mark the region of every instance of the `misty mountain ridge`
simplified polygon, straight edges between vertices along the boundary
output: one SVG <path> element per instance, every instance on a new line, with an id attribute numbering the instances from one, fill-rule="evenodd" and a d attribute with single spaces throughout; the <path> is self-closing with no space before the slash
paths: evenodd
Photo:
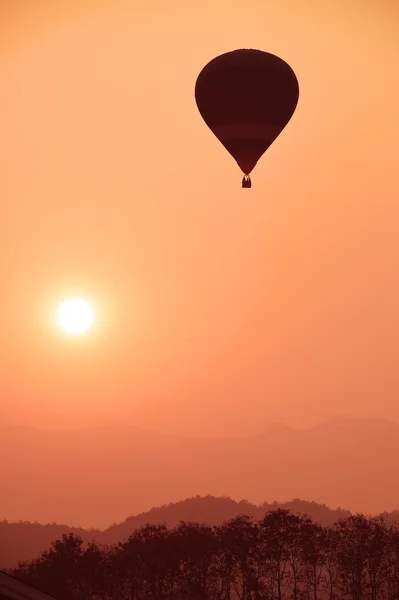
<path id="1" fill-rule="evenodd" d="M 351 510 L 374 514 L 395 510 L 399 505 L 399 483 L 392 475 L 399 468 L 399 424 L 380 419 L 358 419 L 337 417 L 307 429 L 294 429 L 285 425 L 273 424 L 262 435 L 239 439 L 191 439 L 153 432 L 134 427 L 113 425 L 76 430 L 39 430 L 32 428 L 3 427 L 0 431 L 0 451 L 2 456 L 12 457 L 12 468 L 3 471 L 0 483 L 0 516 L 13 522 L 22 519 L 29 521 L 72 523 L 86 528 L 92 526 L 103 529 L 110 523 L 123 520 L 127 514 L 143 513 L 151 506 L 163 505 L 199 495 L 228 496 L 237 500 L 244 498 L 255 504 L 273 500 L 284 501 L 288 498 L 312 498 L 316 502 L 332 506 L 344 506 Z"/>
<path id="2" fill-rule="evenodd" d="M 342 414 L 338 414 L 306 427 L 301 426 L 295 427 L 289 424 L 271 420 L 260 433 L 248 436 L 231 436 L 227 435 L 206 437 L 190 436 L 156 430 L 126 423 L 121 421 L 107 424 L 78 427 L 47 427 L 41 428 L 28 425 L 0 425 L 0 432 L 5 435 L 10 434 L 28 434 L 47 433 L 52 436 L 55 434 L 63 436 L 78 435 L 84 433 L 89 436 L 110 438 L 116 436 L 134 434 L 139 437 L 149 437 L 179 440 L 184 441 L 197 441 L 201 442 L 208 441 L 233 441 L 252 440 L 272 435 L 295 433 L 299 434 L 308 433 L 313 431 L 330 430 L 337 428 L 351 429 L 362 428 L 363 430 L 372 429 L 395 432 L 399 432 L 399 423 L 391 420 L 379 417 L 367 418 L 360 418 Z"/>

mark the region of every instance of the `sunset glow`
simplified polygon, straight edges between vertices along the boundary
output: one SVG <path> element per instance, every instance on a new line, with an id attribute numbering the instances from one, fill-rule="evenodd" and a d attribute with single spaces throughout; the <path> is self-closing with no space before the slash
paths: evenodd
<path id="1" fill-rule="evenodd" d="M 399 129 L 399 0 L 245 0 L 103 0 L 5 0 L 0 3 L 0 180 L 2 211 L 0 278 L 0 453 L 3 459 L 0 500 L 0 569 L 37 556 L 68 529 L 64 528 L 45 538 L 32 526 L 36 547 L 20 536 L 21 552 L 7 563 L 18 535 L 11 524 L 25 521 L 102 528 L 164 505 L 200 495 L 225 496 L 258 504 L 296 498 L 375 515 L 399 509 L 399 370 L 399 214 L 398 151 Z M 240 108 L 250 86 L 266 88 L 266 80 L 247 69 L 239 87 L 233 66 L 227 95 L 224 77 L 213 77 L 223 94 L 199 94 L 200 73 L 219 56 L 247 49 L 276 56 L 292 68 L 300 88 L 298 104 L 277 99 L 270 83 L 270 103 L 285 115 L 261 120 L 266 105 L 261 96 L 240 119 L 230 115 L 231 106 Z M 246 171 L 271 138 L 272 142 L 253 168 L 251 190 L 242 188 L 243 171 L 229 150 L 249 140 Z M 167 524 L 207 513 L 150 513 Z M 54 589 L 55 598 L 73 598 L 74 592 Z M 3 540 L 1 520 L 7 519 L 10 541 Z M 219 524 L 232 513 L 215 512 Z M 295 111 L 284 129 L 280 128 L 295 104 Z M 121 538 L 135 530 L 129 520 Z M 152 600 L 143 587 L 138 600 Z M 182 589 L 175 598 L 188 597 Z"/>
<path id="2" fill-rule="evenodd" d="M 92 327 L 94 320 L 94 312 L 92 307 L 86 300 L 79 298 L 71 298 L 64 301 L 58 308 L 56 316 L 57 324 L 65 333 L 73 335 L 80 335 L 88 331 Z"/>

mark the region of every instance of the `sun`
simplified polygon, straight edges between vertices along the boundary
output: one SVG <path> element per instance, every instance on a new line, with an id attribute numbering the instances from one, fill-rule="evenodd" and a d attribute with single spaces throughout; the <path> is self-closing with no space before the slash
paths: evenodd
<path id="1" fill-rule="evenodd" d="M 59 327 L 65 332 L 72 335 L 80 335 L 87 332 L 92 326 L 94 322 L 94 311 L 90 303 L 82 298 L 76 297 L 65 299 L 58 308 L 56 314 L 56 320 Z"/>

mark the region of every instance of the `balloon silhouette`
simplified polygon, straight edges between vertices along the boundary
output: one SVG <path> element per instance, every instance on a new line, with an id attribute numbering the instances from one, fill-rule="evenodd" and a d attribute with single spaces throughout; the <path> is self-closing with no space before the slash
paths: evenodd
<path id="1" fill-rule="evenodd" d="M 270 53 L 252 49 L 240 49 L 223 54 L 210 61 L 201 71 L 196 81 L 195 92 L 196 102 L 200 113 L 205 122 L 215 135 L 236 161 L 244 174 L 242 187 L 251 187 L 250 174 L 261 157 L 282 131 L 291 118 L 297 106 L 299 95 L 298 81 L 292 68 L 280 58 Z"/>

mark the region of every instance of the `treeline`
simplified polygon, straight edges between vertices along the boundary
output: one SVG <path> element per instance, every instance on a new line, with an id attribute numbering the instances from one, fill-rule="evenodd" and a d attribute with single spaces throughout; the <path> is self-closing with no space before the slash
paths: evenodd
<path id="1" fill-rule="evenodd" d="M 87 545 L 74 533 L 64 535 L 36 560 L 20 564 L 11 574 L 60 600 L 338 600 L 399 600 L 399 524 L 389 522 L 383 517 L 367 517 L 361 514 L 352 515 L 329 526 L 321 526 L 305 516 L 279 509 L 267 513 L 259 522 L 254 521 L 248 516 L 239 516 L 218 526 L 210 526 L 187 522 L 170 529 L 162 525 L 147 525 L 137 530 L 127 539 L 115 545 L 103 546 L 93 542 Z"/>

